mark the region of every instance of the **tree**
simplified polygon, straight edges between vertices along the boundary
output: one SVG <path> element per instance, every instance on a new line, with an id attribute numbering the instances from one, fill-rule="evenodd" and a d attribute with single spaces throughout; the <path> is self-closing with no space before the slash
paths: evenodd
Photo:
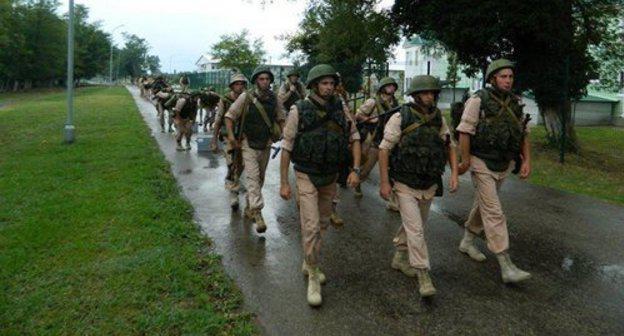
<path id="1" fill-rule="evenodd" d="M 137 77 L 147 73 L 148 67 L 147 63 L 149 47 L 145 39 L 139 37 L 133 34 L 124 33 L 125 44 L 123 49 L 120 50 L 118 58 L 119 60 L 119 75 L 122 77 Z"/>
<path id="2" fill-rule="evenodd" d="M 299 33 L 284 37 L 288 40 L 287 49 L 290 53 L 300 52 L 304 56 L 303 60 L 311 64 L 324 63 L 332 64 L 341 75 L 346 91 L 355 92 L 362 86 L 362 74 L 365 64 L 371 64 L 374 71 L 379 74 L 384 70 L 388 58 L 392 57 L 392 46 L 398 43 L 398 30 L 390 20 L 389 12 L 376 10 L 377 0 L 311 0 L 299 25 Z"/>
<path id="3" fill-rule="evenodd" d="M 601 44 L 591 49 L 591 53 L 594 59 L 598 61 L 600 65 L 598 69 L 599 79 L 593 86 L 599 89 L 613 92 L 617 92 L 623 89 L 621 76 L 624 69 L 624 23 L 618 19 L 613 19 L 609 24 L 606 35 Z"/>
<path id="4" fill-rule="evenodd" d="M 77 81 L 83 78 L 91 78 L 99 74 L 107 73 L 108 65 L 111 39 L 109 35 L 101 30 L 99 22 L 91 24 L 87 22 L 88 16 L 88 8 L 83 5 L 76 5 L 75 10 L 75 69 L 74 74 Z"/>
<path id="5" fill-rule="evenodd" d="M 254 68 L 263 62 L 263 58 L 265 54 L 263 42 L 261 39 L 249 40 L 249 31 L 244 30 L 240 33 L 235 33 L 221 36 L 220 41 L 211 46 L 211 50 L 210 54 L 219 61 L 219 67 L 226 69 L 234 69 L 243 73 L 248 76 L 250 76 Z"/>
<path id="6" fill-rule="evenodd" d="M 467 76 L 484 70 L 492 58 L 505 57 L 512 59 L 517 65 L 516 80 L 518 91 L 531 90 L 534 94 L 552 143 L 559 144 L 559 140 L 566 141 L 570 150 L 578 148 L 571 118 L 571 107 L 570 100 L 582 97 L 591 78 L 595 76 L 597 61 L 589 55 L 589 46 L 600 44 L 603 40 L 608 22 L 618 14 L 618 6 L 622 5 L 622 0 L 512 0 L 508 1 L 484 0 L 475 5 L 474 1 L 467 0 L 445 1 L 421 0 L 397 0 L 392 8 L 394 21 L 401 26 L 407 35 L 418 34 L 425 38 L 440 41 L 446 48 L 456 52 L 460 63 L 467 65 Z"/>

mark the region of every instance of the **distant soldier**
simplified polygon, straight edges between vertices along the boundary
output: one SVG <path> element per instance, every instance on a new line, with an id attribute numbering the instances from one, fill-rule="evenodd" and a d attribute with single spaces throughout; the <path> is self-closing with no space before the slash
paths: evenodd
<path id="1" fill-rule="evenodd" d="M 498 191 L 506 178 L 514 167 L 514 163 L 519 164 L 519 172 L 522 179 L 528 178 L 531 172 L 530 147 L 521 101 L 512 91 L 514 79 L 514 64 L 507 59 L 499 59 L 490 63 L 486 71 L 486 81 L 492 86 L 476 92 L 467 102 L 457 130 L 460 134 L 461 162 L 459 168 L 460 174 L 470 170 L 472 179 L 476 189 L 473 206 L 465 226 L 464 236 L 459 246 L 459 250 L 478 262 L 487 259 L 474 244 L 473 239 L 484 230 L 488 249 L 495 254 L 500 265 L 502 281 L 506 283 L 520 282 L 529 279 L 531 275 L 515 266 L 509 257 L 509 238 L 506 220 L 499 197 Z"/>
<path id="2" fill-rule="evenodd" d="M 291 106 L 298 100 L 305 98 L 305 88 L 299 80 L 300 74 L 299 70 L 293 69 L 287 73 L 287 79 L 281 86 L 279 90 L 278 95 L 283 104 L 284 109 L 287 113 L 289 111 Z"/>
<path id="3" fill-rule="evenodd" d="M 158 119 L 161 127 L 161 131 L 165 133 L 165 117 L 166 109 L 164 105 L 173 95 L 173 90 L 171 86 L 165 81 L 164 76 L 158 75 L 155 80 L 151 87 L 152 94 L 155 100 L 155 104 L 156 106 Z M 173 117 L 173 112 L 170 111 L 168 119 L 168 131 L 172 133 Z"/>
<path id="4" fill-rule="evenodd" d="M 200 99 L 199 107 L 204 116 L 202 123 L 203 123 L 203 130 L 205 134 L 209 128 L 213 130 L 213 125 L 215 118 L 217 106 L 221 98 L 215 91 L 214 87 L 210 86 L 203 90 L 202 99 Z M 202 119 L 200 114 L 200 120 Z M 228 111 L 226 110 L 224 113 Z M 224 124 L 221 125 L 225 126 Z"/>
<path id="5" fill-rule="evenodd" d="M 356 119 L 360 124 L 360 135 L 362 139 L 362 148 L 363 156 L 367 159 L 363 162 L 362 173 L 360 182 L 363 182 L 368 176 L 378 161 L 378 155 L 379 151 L 378 147 L 382 140 L 385 125 L 390 116 L 383 114 L 398 106 L 398 102 L 395 96 L 398 86 L 396 80 L 390 77 L 385 77 L 380 80 L 375 96 L 366 100 L 358 109 L 356 113 Z M 356 196 L 362 197 L 361 186 L 356 187 Z"/>
<path id="6" fill-rule="evenodd" d="M 231 77 L 229 85 L 230 91 L 221 97 L 218 103 L 214 126 L 213 136 L 211 146 L 212 151 L 216 153 L 218 146 L 217 141 L 221 141 L 228 136 L 227 129 L 224 122 L 225 114 L 231 106 L 244 91 L 247 85 L 247 78 L 242 74 L 236 74 Z M 235 211 L 239 208 L 240 177 L 243 166 L 242 157 L 240 151 L 232 147 L 230 142 L 226 142 L 223 153 L 225 157 L 228 170 L 225 182 L 225 187 L 230 191 L 230 207 Z M 238 130 L 240 125 L 236 124 L 234 126 L 235 133 L 239 134 Z"/>
<path id="7" fill-rule="evenodd" d="M 284 112 L 277 96 L 269 87 L 275 78 L 269 67 L 259 66 L 254 71 L 250 80 L 255 86 L 252 90 L 242 93 L 231 106 L 225 115 L 229 147 L 236 149 L 242 149 L 242 153 L 247 191 L 247 203 L 244 213 L 245 217 L 254 220 L 258 234 L 265 232 L 267 227 L 261 212 L 264 205 L 262 190 L 264 184 L 266 169 L 270 154 L 271 144 L 279 140 L 284 122 Z M 235 123 L 240 125 L 240 138 L 237 138 L 234 128 Z"/>
<path id="8" fill-rule="evenodd" d="M 187 75 L 185 74 L 184 74 L 180 77 L 179 82 L 179 84 L 182 92 L 187 92 L 189 88 L 190 84 L 190 81 Z"/>
<path id="9" fill-rule="evenodd" d="M 358 184 L 360 153 L 359 135 L 353 121 L 346 111 L 342 101 L 334 92 L 338 79 L 336 72 L 330 65 L 320 64 L 311 69 L 307 78 L 307 87 L 312 90 L 305 99 L 297 101 L 291 108 L 284 132 L 280 170 L 280 196 L 287 201 L 292 196 L 288 178 L 290 161 L 294 162 L 301 226 L 304 257 L 302 272 L 308 276 L 307 302 L 310 306 L 322 305 L 321 284 L 325 283 L 326 278 L 320 269 L 320 254 L 322 234 L 328 227 L 332 210 L 332 201 L 336 192 L 336 183 L 341 165 L 349 162 L 349 143 L 352 143 L 353 168 L 346 182 L 353 187 Z"/>
<path id="10" fill-rule="evenodd" d="M 436 106 L 441 88 L 438 78 L 426 75 L 413 77 L 406 94 L 413 97 L 413 102 L 402 105 L 401 110 L 390 118 L 386 124 L 382 141 L 379 147 L 380 187 L 380 195 L 387 200 L 395 189 L 402 221 L 402 225 L 394 239 L 396 250 L 390 267 L 399 270 L 409 277 L 418 276 L 419 292 L 422 297 L 432 296 L 437 292 L 429 275 L 430 264 L 424 231 L 433 197 L 442 195 L 442 177 L 448 160 L 451 167 L 450 191 L 454 193 L 458 186 L 458 171 L 455 150 L 451 143 L 450 131 L 441 112 Z"/>
<path id="11" fill-rule="evenodd" d="M 191 150 L 192 125 L 197 113 L 197 103 L 199 94 L 197 93 L 184 92 L 173 95 L 165 105 L 169 108 L 173 106 L 172 110 L 174 113 L 174 122 L 176 126 L 176 139 L 177 145 L 176 150 L 178 151 Z M 185 148 L 182 147 L 182 142 L 183 138 L 187 144 Z"/>

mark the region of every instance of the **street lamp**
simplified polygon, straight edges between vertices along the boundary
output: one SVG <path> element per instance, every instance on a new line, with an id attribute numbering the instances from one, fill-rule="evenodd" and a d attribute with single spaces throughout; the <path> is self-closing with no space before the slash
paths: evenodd
<path id="1" fill-rule="evenodd" d="M 68 110 L 67 119 L 64 128 L 64 139 L 65 143 L 70 144 L 75 141 L 75 136 L 74 134 L 75 128 L 73 124 L 73 100 L 74 78 L 74 0 L 69 0 L 69 9 L 68 38 L 67 61 L 67 104 Z"/>
<path id="2" fill-rule="evenodd" d="M 121 24 L 113 29 L 111 33 L 111 41 L 110 54 L 109 73 L 109 85 L 112 85 L 112 77 L 113 59 L 113 53 L 114 39 L 114 35 L 113 35 L 116 30 L 124 26 L 125 25 Z"/>

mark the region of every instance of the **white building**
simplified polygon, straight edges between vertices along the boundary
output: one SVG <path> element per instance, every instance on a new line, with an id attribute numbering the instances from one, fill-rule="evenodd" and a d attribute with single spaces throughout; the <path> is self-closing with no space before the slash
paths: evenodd
<path id="1" fill-rule="evenodd" d="M 207 72 L 212 71 L 219 70 L 218 60 L 213 59 L 208 53 L 201 55 L 197 61 L 196 60 L 195 64 L 197 67 L 197 72 Z"/>

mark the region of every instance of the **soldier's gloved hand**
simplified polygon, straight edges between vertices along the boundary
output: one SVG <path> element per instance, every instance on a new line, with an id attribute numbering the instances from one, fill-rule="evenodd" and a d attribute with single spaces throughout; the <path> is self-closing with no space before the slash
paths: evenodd
<path id="1" fill-rule="evenodd" d="M 286 183 L 281 183 L 280 188 L 280 197 L 285 200 L 289 200 L 291 197 L 291 188 L 288 182 L 284 182 Z"/>
<path id="2" fill-rule="evenodd" d="M 389 200 L 392 192 L 392 187 L 389 182 L 381 182 L 380 185 L 380 196 L 385 200 Z"/>

